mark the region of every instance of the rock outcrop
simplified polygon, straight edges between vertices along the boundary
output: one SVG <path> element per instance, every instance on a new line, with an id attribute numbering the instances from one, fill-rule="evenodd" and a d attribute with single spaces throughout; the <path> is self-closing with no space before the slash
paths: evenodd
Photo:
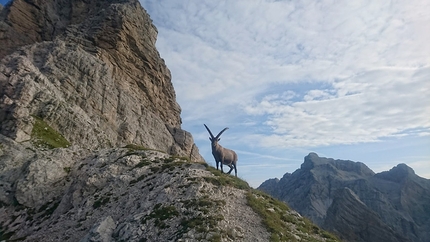
<path id="1" fill-rule="evenodd" d="M 191 134 L 181 129 L 180 108 L 176 101 L 170 72 L 155 47 L 157 29 L 137 0 L 97 1 L 72 1 L 66 0 L 44 1 L 30 1 L 16 0 L 1 11 L 0 28 L 0 133 L 19 142 L 30 140 L 35 117 L 40 118 L 65 137 L 70 143 L 91 149 L 105 148 L 136 144 L 174 154 L 189 156 L 193 160 L 202 160 L 193 141 Z"/>
<path id="2" fill-rule="evenodd" d="M 300 169 L 291 174 L 287 173 L 279 180 L 271 179 L 261 184 L 258 188 L 288 203 L 291 207 L 310 219 L 323 228 L 334 232 L 346 241 L 426 241 L 430 236 L 430 215 L 429 211 L 430 197 L 430 180 L 417 176 L 411 168 L 404 164 L 400 164 L 389 171 L 376 174 L 363 163 L 343 160 L 337 160 L 320 157 L 314 153 L 310 153 L 305 159 Z"/>

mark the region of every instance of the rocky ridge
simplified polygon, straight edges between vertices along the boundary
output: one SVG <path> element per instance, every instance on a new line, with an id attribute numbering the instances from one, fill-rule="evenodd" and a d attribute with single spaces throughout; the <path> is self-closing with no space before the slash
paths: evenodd
<path id="1" fill-rule="evenodd" d="M 291 207 L 323 228 L 335 232 L 341 239 L 348 241 L 428 241 L 430 228 L 430 180 L 417 176 L 411 168 L 404 164 L 400 164 L 389 171 L 376 174 L 362 163 L 321 157 L 314 153 L 310 153 L 305 159 L 300 169 L 291 174 L 287 173 L 280 179 L 270 179 L 262 183 L 259 189 L 267 192 L 277 198 L 288 203 Z"/>
<path id="2" fill-rule="evenodd" d="M 44 150 L 32 150 L 0 134 L 1 148 L 0 159 L 2 178 L 0 204 L 0 240 L 39 241 L 271 241 L 336 241 L 335 237 L 320 229 L 281 202 L 275 200 L 267 195 L 250 188 L 247 183 L 233 176 L 222 174 L 205 163 L 191 162 L 185 157 L 172 156 L 165 153 L 136 146 L 129 146 L 122 148 L 101 149 L 90 153 L 83 152 L 77 146 Z"/>

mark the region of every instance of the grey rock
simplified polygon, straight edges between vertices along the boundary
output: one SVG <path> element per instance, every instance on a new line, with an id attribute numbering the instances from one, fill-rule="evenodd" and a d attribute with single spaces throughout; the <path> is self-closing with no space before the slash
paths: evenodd
<path id="1" fill-rule="evenodd" d="M 112 238 L 113 232 L 116 226 L 115 221 L 111 218 L 113 217 L 109 216 L 102 221 L 94 226 L 91 230 L 81 241 L 82 242 L 111 242 Z"/>
<path id="2" fill-rule="evenodd" d="M 251 194 L 258 199 L 268 199 L 267 212 L 278 213 L 280 209 L 271 197 L 253 192 L 249 187 L 239 188 L 232 184 L 239 181 L 237 177 L 212 172 L 205 163 L 191 162 L 181 157 L 172 156 L 160 151 L 131 148 L 113 148 L 88 151 L 76 146 L 46 150 L 34 149 L 27 143 L 21 144 L 7 137 L 0 135 L 1 147 L 3 154 L 0 158 L 0 188 L 9 192 L 2 200 L 0 211 L 0 219 L 2 239 L 26 241 L 210 241 L 268 241 L 271 235 L 259 215 L 249 205 L 247 197 Z M 305 221 L 298 213 L 288 209 L 284 214 L 280 214 L 288 223 L 277 225 L 284 227 L 285 233 L 298 240 L 327 241 L 326 237 L 322 236 L 314 226 L 312 231 L 304 232 L 297 227 Z M 11 158 L 17 151 L 28 152 L 17 157 Z M 68 165 L 66 170 L 62 163 Z"/>
<path id="3" fill-rule="evenodd" d="M 368 208 L 352 190 L 346 187 L 345 188 L 336 190 L 336 191 L 333 197 L 333 202 L 327 211 L 326 219 L 323 224 L 323 227 L 340 235 L 340 238 L 346 241 L 389 241 L 396 242 L 411 241 L 397 233 L 381 220 L 377 213 Z"/>
<path id="4" fill-rule="evenodd" d="M 63 1 L 14 1 L 7 8 L 7 13 L 0 22 L 0 47 L 0 133 L 19 142 L 30 140 L 35 117 L 39 117 L 67 139 L 71 144 L 91 149 L 115 147 L 135 144 L 190 158 L 195 161 L 203 160 L 194 143 L 191 134 L 181 129 L 180 108 L 176 101 L 170 73 L 155 47 L 157 30 L 145 11 L 136 0 L 120 1 Z"/>
<path id="5" fill-rule="evenodd" d="M 277 178 L 273 178 L 265 181 L 259 186 L 259 189 L 264 191 L 268 193 L 269 194 L 276 194 L 278 192 L 277 189 L 277 184 L 278 184 L 280 180 Z M 289 175 L 291 174 L 287 173 L 285 173 Z"/>
<path id="6" fill-rule="evenodd" d="M 15 203 L 3 206 L 0 210 L 0 222 L 3 231 L 13 235 L 9 238 L 30 241 L 138 241 L 143 238 L 152 241 L 166 241 L 184 239 L 195 241 L 213 237 L 227 232 L 239 241 L 247 241 L 255 239 L 266 242 L 270 234 L 262 224 L 261 219 L 247 204 L 246 191 L 227 186 L 219 187 L 208 181 L 206 177 L 216 178 L 203 163 L 194 163 L 170 156 L 162 152 L 122 148 L 104 149 L 87 153 L 79 158 L 68 157 L 63 154 L 71 148 L 55 149 L 50 155 L 52 163 L 46 163 L 44 158 L 32 160 L 29 166 L 39 167 L 28 172 L 28 167 L 24 164 L 20 169 L 19 181 L 26 181 L 26 191 L 20 186 L 9 186 L 10 191 L 14 196 Z M 58 165 L 59 161 L 68 162 L 71 166 L 69 171 L 63 176 Z M 246 227 L 235 233 L 231 231 L 233 225 L 233 229 L 246 224 Z M 9 169 L 0 170 L 2 176 L 9 173 Z M 209 225 L 214 228 L 208 230 Z"/>

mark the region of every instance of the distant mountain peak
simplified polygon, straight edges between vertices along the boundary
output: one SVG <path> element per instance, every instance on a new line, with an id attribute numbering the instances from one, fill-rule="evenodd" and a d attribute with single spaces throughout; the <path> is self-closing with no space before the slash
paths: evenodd
<path id="1" fill-rule="evenodd" d="M 390 171 L 393 171 L 397 173 L 397 172 L 399 173 L 410 174 L 414 174 L 415 176 L 415 173 L 413 169 L 407 165 L 403 163 L 401 163 L 391 169 Z"/>
<path id="2" fill-rule="evenodd" d="M 320 158 L 317 153 L 311 152 L 304 158 L 304 162 L 301 166 L 301 169 L 305 170 L 309 170 L 313 168 L 314 168 L 315 164 L 320 162 Z"/>
<path id="3" fill-rule="evenodd" d="M 348 160 L 337 160 L 330 158 L 320 157 L 317 153 L 311 152 L 304 158 L 304 162 L 301 166 L 301 169 L 305 171 L 315 170 L 314 168 L 318 166 L 318 171 L 326 170 L 332 174 L 337 174 L 347 172 L 353 174 L 361 175 L 366 176 L 373 176 L 375 173 L 363 163 L 359 162 L 356 162 Z"/>
<path id="4" fill-rule="evenodd" d="M 413 177 L 417 176 L 412 168 L 403 163 L 399 164 L 388 171 L 385 171 L 377 174 L 376 176 L 379 178 L 396 182 L 398 182 L 408 177 Z"/>

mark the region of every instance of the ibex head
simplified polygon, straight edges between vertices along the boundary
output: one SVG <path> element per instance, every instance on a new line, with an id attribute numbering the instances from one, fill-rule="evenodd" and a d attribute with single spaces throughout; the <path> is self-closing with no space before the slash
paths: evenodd
<path id="1" fill-rule="evenodd" d="M 218 142 L 221 139 L 219 138 L 222 133 L 226 130 L 228 129 L 228 127 L 224 128 L 215 138 L 209 128 L 204 124 L 204 125 L 209 133 L 211 137 L 209 137 L 209 139 L 214 147 Z"/>

